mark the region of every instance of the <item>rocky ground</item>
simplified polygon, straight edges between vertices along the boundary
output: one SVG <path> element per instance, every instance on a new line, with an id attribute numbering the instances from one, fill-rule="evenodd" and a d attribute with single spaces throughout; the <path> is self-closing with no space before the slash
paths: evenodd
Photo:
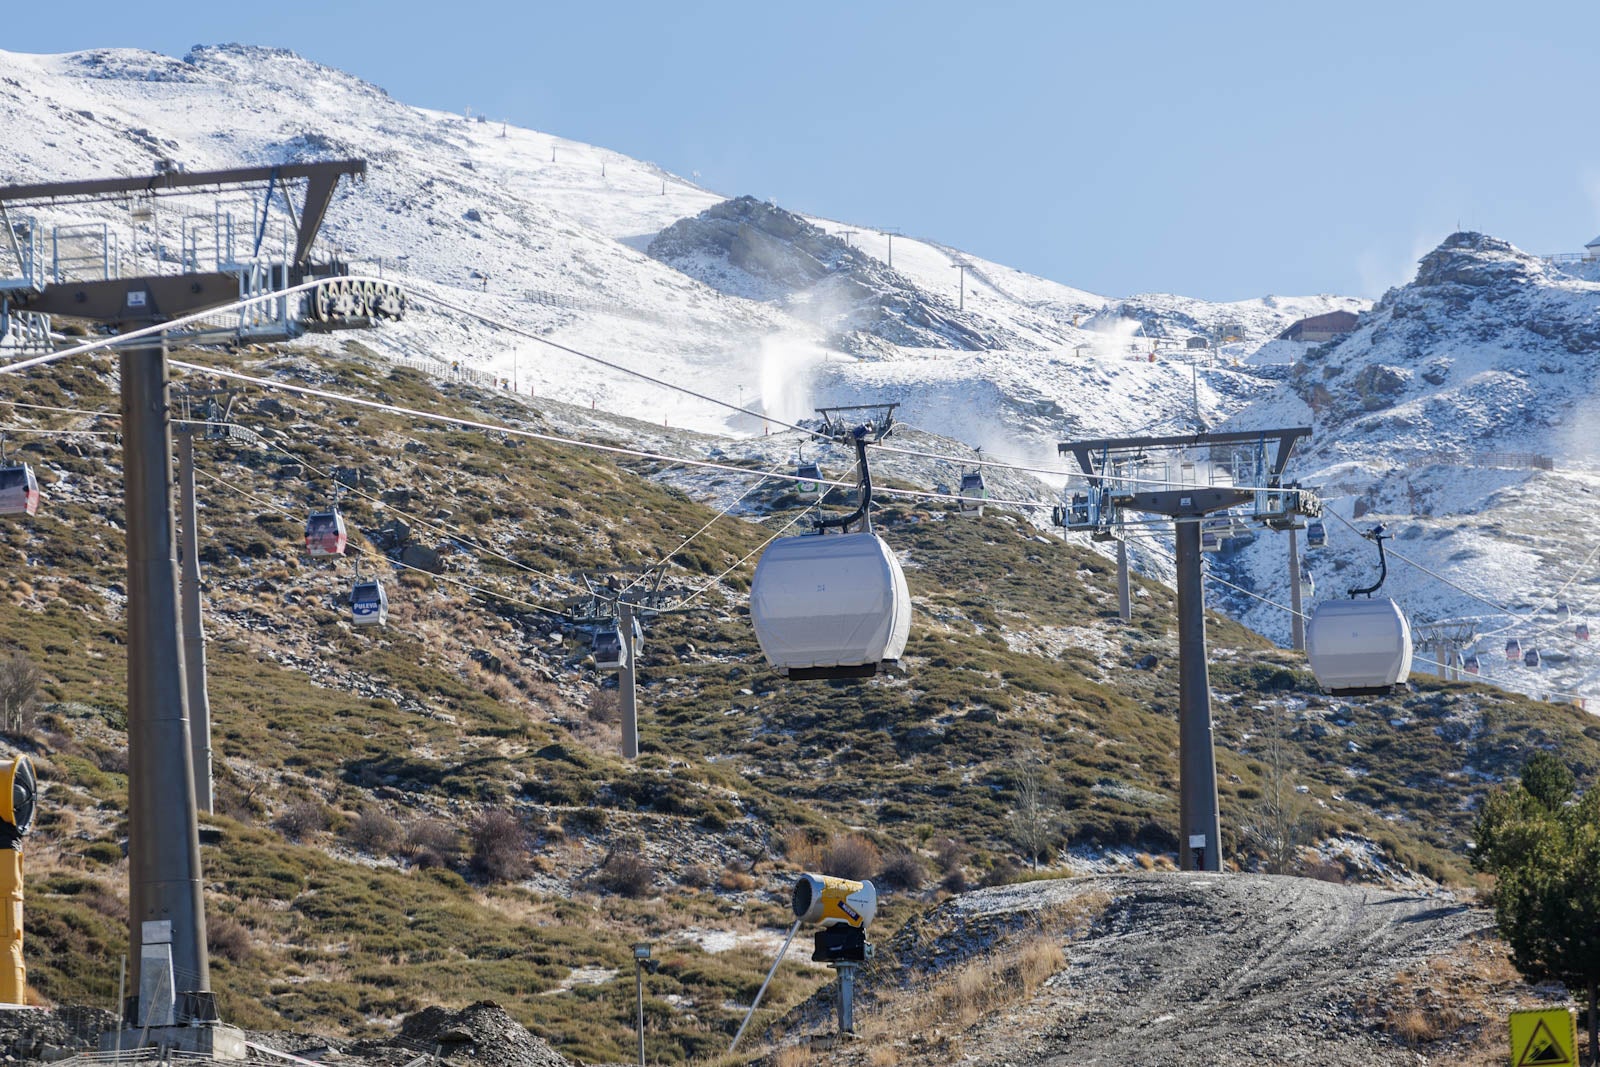
<path id="1" fill-rule="evenodd" d="M 981 890 L 952 899 L 894 938 L 864 984 L 855 1043 L 835 1048 L 826 1036 L 802 1038 L 787 1062 L 824 1062 L 963 1064 L 1017 1067 L 1072 1065 L 1251 1065 L 1269 1062 L 1349 1067 L 1432 1062 L 1499 1062 L 1481 1057 L 1500 1047 L 1507 1009 L 1563 1003 L 1564 990 L 1530 988 L 1519 981 L 1492 935 L 1492 914 L 1455 893 L 1335 884 L 1306 878 L 1172 872 L 1042 881 Z M 795 1031 L 826 1035 L 832 1029 L 828 1002 L 818 999 L 792 1018 Z"/>

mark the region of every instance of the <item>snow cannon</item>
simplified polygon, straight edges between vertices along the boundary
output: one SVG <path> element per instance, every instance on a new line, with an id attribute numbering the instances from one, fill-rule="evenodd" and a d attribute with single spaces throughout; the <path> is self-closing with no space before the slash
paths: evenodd
<path id="1" fill-rule="evenodd" d="M 863 929 L 875 916 L 877 908 L 877 891 L 871 881 L 859 881 L 809 873 L 801 876 L 795 884 L 791 904 L 793 913 L 798 921 L 804 923 L 819 923 L 826 928 L 842 924 Z"/>

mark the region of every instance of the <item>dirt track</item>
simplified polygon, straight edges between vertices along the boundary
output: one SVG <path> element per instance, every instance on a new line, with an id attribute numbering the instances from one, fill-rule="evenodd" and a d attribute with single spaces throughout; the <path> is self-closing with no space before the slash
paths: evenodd
<path id="1" fill-rule="evenodd" d="M 1032 1001 L 981 1023 L 964 1040 L 962 1063 L 1002 1065 L 1253 1065 L 1280 1063 L 1358 1067 L 1419 1062 L 1419 1057 L 1382 1036 L 1355 1006 L 1365 994 L 1382 998 L 1395 972 L 1455 946 L 1489 926 L 1489 915 L 1445 893 L 1421 894 L 1254 875 L 1153 874 L 1093 878 L 999 888 L 969 895 L 961 907 L 989 917 L 1047 907 L 1086 893 L 1106 893 L 1113 899 L 1086 935 L 1068 945 L 1069 965 L 1046 982 Z"/>

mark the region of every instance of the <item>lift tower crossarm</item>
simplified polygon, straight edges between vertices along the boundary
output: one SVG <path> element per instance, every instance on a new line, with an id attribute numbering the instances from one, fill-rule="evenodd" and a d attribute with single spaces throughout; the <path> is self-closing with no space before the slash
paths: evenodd
<path id="1" fill-rule="evenodd" d="M 295 264 L 304 264 L 315 236 L 320 227 L 340 176 L 365 177 L 366 160 L 340 160 L 200 172 L 170 171 L 145 176 L 6 186 L 0 188 L 0 204 L 28 203 L 92 202 L 121 194 L 144 193 L 150 194 L 208 187 L 237 186 L 260 182 L 279 183 L 302 179 L 307 181 L 305 200 L 298 219 Z"/>
<path id="2" fill-rule="evenodd" d="M 1280 478 L 1294 447 L 1300 439 L 1309 437 L 1311 433 L 1309 426 L 1261 431 L 1240 431 L 1212 434 L 1207 433 L 1160 437 L 1150 436 L 1065 442 L 1058 444 L 1058 453 L 1073 455 L 1085 475 L 1095 478 L 1102 474 L 1095 461 L 1096 456 L 1104 457 L 1109 454 L 1156 450 L 1194 448 L 1219 445 L 1261 443 L 1274 440 L 1278 446 L 1267 471 L 1274 487 Z"/>

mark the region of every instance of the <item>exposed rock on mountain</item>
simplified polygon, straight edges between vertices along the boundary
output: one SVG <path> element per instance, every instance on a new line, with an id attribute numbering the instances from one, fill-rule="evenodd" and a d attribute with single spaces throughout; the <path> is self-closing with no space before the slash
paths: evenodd
<path id="1" fill-rule="evenodd" d="M 648 246 L 649 255 L 728 295 L 778 303 L 794 314 L 822 328 L 839 346 L 858 354 L 882 350 L 884 344 L 923 348 L 949 348 L 973 351 L 1003 348 L 1033 348 L 1037 345 L 978 315 L 959 311 L 946 299 L 926 293 L 911 280 L 798 215 L 746 195 L 717 205 L 665 228 Z"/>

